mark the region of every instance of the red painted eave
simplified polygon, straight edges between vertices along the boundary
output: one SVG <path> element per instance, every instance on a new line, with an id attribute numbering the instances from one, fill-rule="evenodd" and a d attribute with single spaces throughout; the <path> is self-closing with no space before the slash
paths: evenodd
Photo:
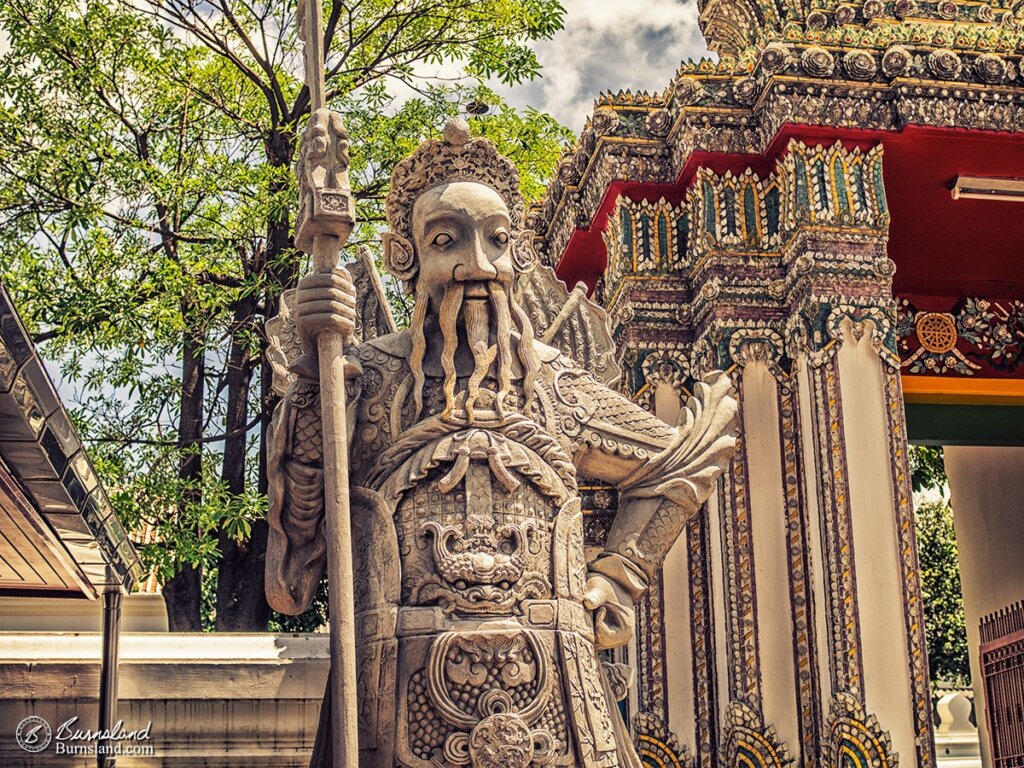
<path id="1" fill-rule="evenodd" d="M 1024 134 L 954 130 L 909 128 L 884 139 L 883 170 L 891 217 L 888 254 L 898 266 L 893 285 L 897 293 L 1000 298 L 1024 298 L 1024 203 L 988 200 L 952 199 L 950 191 L 957 175 L 1024 178 Z"/>
<path id="2" fill-rule="evenodd" d="M 1024 133 L 1018 134 L 909 126 L 900 132 L 889 132 L 786 125 L 763 154 L 693 153 L 674 184 L 647 184 L 624 181 L 613 182 L 606 191 L 590 228 L 574 232 L 559 263 L 558 272 L 569 286 L 583 280 L 591 289 L 607 266 L 602 233 L 619 194 L 635 199 L 667 199 L 675 203 L 683 199 L 698 169 L 704 166 L 719 174 L 729 170 L 737 174 L 749 167 L 762 178 L 770 172 L 793 138 L 810 145 L 842 142 L 846 147 L 866 150 L 880 142 L 884 144 L 884 177 L 891 220 L 888 253 L 898 267 L 893 283 L 897 293 L 957 296 L 965 295 L 1011 298 L 1024 298 L 1024 203 L 981 200 L 953 200 L 949 191 L 957 175 L 1024 178 Z"/>

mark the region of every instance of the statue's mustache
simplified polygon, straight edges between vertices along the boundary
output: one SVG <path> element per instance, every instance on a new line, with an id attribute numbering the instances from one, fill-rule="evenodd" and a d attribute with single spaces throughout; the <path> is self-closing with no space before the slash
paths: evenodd
<path id="1" fill-rule="evenodd" d="M 474 419 L 474 407 L 484 391 L 490 392 L 494 398 L 494 410 L 503 417 L 506 398 L 512 390 L 511 376 L 514 352 L 524 368 L 524 392 L 527 402 L 532 401 L 533 385 L 540 364 L 533 346 L 533 329 L 522 310 L 516 305 L 510 293 L 500 281 L 484 281 L 469 283 L 453 281 L 447 285 L 436 314 L 442 342 L 440 361 L 444 377 L 443 389 L 445 400 L 443 416 L 450 416 L 455 409 L 457 378 L 455 359 L 460 344 L 465 344 L 472 356 L 474 365 L 466 386 L 465 412 L 470 424 Z M 426 291 L 418 287 L 410 328 L 413 340 L 410 362 L 414 383 L 414 398 L 417 416 L 421 412 L 424 382 L 423 363 L 426 350 L 425 328 L 430 314 L 430 300 Z M 495 364 L 494 376 L 498 383 L 495 390 L 482 390 L 481 385 Z M 519 339 L 513 335 L 513 327 L 519 331 Z"/>
<path id="2" fill-rule="evenodd" d="M 512 386 L 508 370 L 511 360 L 510 347 L 512 340 L 509 333 L 504 338 L 497 332 L 500 327 L 510 328 L 510 309 L 507 295 L 497 282 L 469 284 L 456 282 L 448 285 L 439 309 L 439 322 L 443 339 L 441 362 L 445 377 L 444 382 L 445 407 L 442 416 L 450 416 L 455 407 L 455 391 L 457 380 L 455 354 L 459 344 L 459 319 L 465 334 L 465 341 L 473 358 L 473 368 L 466 387 L 465 409 L 468 422 L 474 422 L 474 407 L 481 394 L 481 384 L 487 375 L 499 349 L 503 349 L 499 365 L 500 384 L 495 395 L 495 409 L 500 417 L 503 413 L 504 400 Z M 495 332 L 494 343 L 490 343 L 492 327 Z M 467 288 L 473 290 L 473 297 L 466 296 Z"/>

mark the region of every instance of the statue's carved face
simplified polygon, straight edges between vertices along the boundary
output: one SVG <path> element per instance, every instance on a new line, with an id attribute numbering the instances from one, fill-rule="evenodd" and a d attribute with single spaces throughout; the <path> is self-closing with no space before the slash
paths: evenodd
<path id="1" fill-rule="evenodd" d="M 428 365 L 439 363 L 444 377 L 445 416 L 451 416 L 459 399 L 469 423 L 473 423 L 475 405 L 480 398 L 502 415 L 506 396 L 511 392 L 515 364 L 521 369 L 526 406 L 532 401 L 535 378 L 540 367 L 529 320 L 511 296 L 514 274 L 512 222 L 506 202 L 493 188 L 479 182 L 457 181 L 432 187 L 418 196 L 411 210 L 411 241 L 394 233 L 384 233 L 385 260 L 391 273 L 414 287 L 415 302 L 409 328 L 412 341 L 409 364 L 413 377 L 416 414 L 422 414 L 426 359 Z M 429 359 L 426 329 L 433 323 L 437 332 L 430 335 L 434 356 Z M 465 379 L 464 390 L 456 391 L 460 374 Z M 483 386 L 489 374 L 497 384 Z"/>
<path id="2" fill-rule="evenodd" d="M 514 274 L 511 223 L 508 208 L 497 191 L 481 183 L 460 181 L 441 185 L 425 191 L 414 203 L 412 215 L 412 239 L 418 263 L 417 291 L 426 290 L 435 309 L 440 306 L 446 287 L 455 282 L 462 284 L 465 299 L 486 299 L 488 295 L 488 282 L 497 281 L 510 289 Z"/>

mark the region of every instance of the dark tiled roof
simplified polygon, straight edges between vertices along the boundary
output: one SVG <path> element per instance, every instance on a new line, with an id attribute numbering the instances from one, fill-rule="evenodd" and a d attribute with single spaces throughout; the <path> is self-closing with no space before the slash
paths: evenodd
<path id="1" fill-rule="evenodd" d="M 82 443 L 5 289 L 0 285 L 0 456 L 20 483 L 30 501 L 46 521 L 55 540 L 64 546 L 98 592 L 117 585 L 128 592 L 143 572 L 137 553 L 113 510 Z"/>

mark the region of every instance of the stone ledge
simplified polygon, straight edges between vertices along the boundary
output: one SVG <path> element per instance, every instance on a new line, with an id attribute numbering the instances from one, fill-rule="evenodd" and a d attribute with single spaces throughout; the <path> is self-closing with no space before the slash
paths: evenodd
<path id="1" fill-rule="evenodd" d="M 208 766 L 216 768 L 307 765 L 317 725 L 320 704 L 329 667 L 328 635 L 128 633 L 122 636 L 118 716 L 130 730 L 150 722 L 155 757 L 119 757 L 118 766 Z M 96 758 L 57 758 L 51 748 L 35 758 L 20 750 L 12 737 L 17 724 L 27 715 L 38 715 L 55 725 L 77 715 L 83 727 L 96 727 L 100 636 L 93 633 L 1 633 L 0 638 L 0 765 L 39 766 L 93 766 Z"/>
<path id="2" fill-rule="evenodd" d="M 120 657 L 122 663 L 143 660 L 236 660 L 329 659 L 328 634 L 224 633 L 205 633 L 125 632 L 121 634 Z M 17 660 L 47 661 L 58 659 L 77 659 L 87 661 L 100 656 L 101 635 L 97 632 L 3 632 L 0 647 L 0 665 Z"/>
<path id="3" fill-rule="evenodd" d="M 128 633 L 121 638 L 119 697 L 122 701 L 164 699 L 313 699 L 322 696 L 329 664 L 328 635 Z M 91 633 L 5 633 L 0 651 L 0 699 L 97 699 L 101 636 Z"/>

